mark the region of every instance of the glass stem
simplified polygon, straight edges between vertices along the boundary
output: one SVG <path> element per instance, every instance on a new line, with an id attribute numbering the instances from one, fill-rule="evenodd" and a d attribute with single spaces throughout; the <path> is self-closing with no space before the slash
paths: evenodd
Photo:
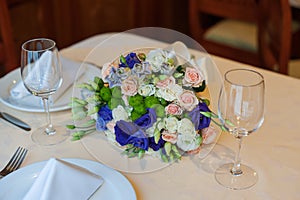
<path id="1" fill-rule="evenodd" d="M 47 124 L 45 129 L 45 133 L 48 135 L 52 135 L 55 134 L 55 129 L 54 129 L 52 124 L 51 119 L 49 108 L 49 99 L 48 97 L 44 97 L 42 98 L 43 102 L 44 108 L 46 114 Z"/>
<path id="2" fill-rule="evenodd" d="M 241 161 L 240 154 L 241 150 L 242 142 L 243 137 L 241 136 L 237 136 L 236 138 L 238 142 L 238 147 L 235 157 L 235 159 L 233 167 L 231 170 L 231 173 L 236 176 L 241 175 L 243 173 L 241 169 Z"/>

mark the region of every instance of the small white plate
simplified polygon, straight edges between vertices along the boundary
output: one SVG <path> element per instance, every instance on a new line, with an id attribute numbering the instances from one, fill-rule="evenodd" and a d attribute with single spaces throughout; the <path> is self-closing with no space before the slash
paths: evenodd
<path id="1" fill-rule="evenodd" d="M 10 92 L 11 88 L 20 81 L 21 81 L 21 75 L 20 68 L 17 68 L 0 79 L 1 90 L 0 91 L 0 102 L 1 102 L 7 106 L 18 110 L 30 112 L 44 112 L 44 109 L 42 104 L 35 104 L 37 105 L 30 104 L 31 102 L 26 101 L 26 99 L 21 100 L 17 100 L 11 97 Z M 70 99 L 72 96 L 73 89 L 73 85 L 71 85 L 54 103 L 50 105 L 50 111 L 53 112 L 65 110 L 70 109 L 69 102 L 70 104 Z M 100 69 L 95 67 L 95 66 L 87 64 L 87 67 L 80 67 L 80 70 L 85 70 L 83 75 L 80 78 L 80 82 L 86 82 L 87 80 L 91 80 L 95 74 L 96 74 L 100 73 Z M 30 96 L 31 100 L 33 98 L 41 98 L 39 97 Z"/>
<path id="2" fill-rule="evenodd" d="M 106 166 L 94 161 L 79 159 L 62 159 L 64 160 L 82 167 L 87 169 L 96 174 L 100 175 L 104 180 L 103 184 L 93 195 L 90 199 L 102 199 L 119 200 L 123 199 L 132 200 L 136 200 L 136 195 L 134 190 L 132 186 L 128 180 L 120 173 Z M 22 168 L 8 175 L 0 180 L 0 199 L 18 200 L 23 198 L 34 182 L 43 168 L 47 161 L 39 162 Z"/>

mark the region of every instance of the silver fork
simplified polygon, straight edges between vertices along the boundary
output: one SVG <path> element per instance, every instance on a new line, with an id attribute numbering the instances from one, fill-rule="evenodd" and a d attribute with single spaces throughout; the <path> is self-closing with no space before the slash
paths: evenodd
<path id="1" fill-rule="evenodd" d="M 26 155 L 28 150 L 22 147 L 18 147 L 16 151 L 11 158 L 7 164 L 0 172 L 0 179 L 12 172 L 18 169 L 22 163 Z"/>

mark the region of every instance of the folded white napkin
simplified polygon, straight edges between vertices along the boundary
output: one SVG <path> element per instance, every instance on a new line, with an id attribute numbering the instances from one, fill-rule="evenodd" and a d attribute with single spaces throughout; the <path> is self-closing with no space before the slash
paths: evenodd
<path id="1" fill-rule="evenodd" d="M 85 70 L 79 70 L 82 63 L 71 60 L 62 56 L 60 56 L 60 60 L 62 65 L 63 79 L 62 85 L 61 86 L 56 92 L 56 93 L 51 96 L 51 102 L 55 102 L 74 82 L 76 78 L 80 77 Z M 37 97 L 29 93 L 27 89 L 25 87 L 22 80 L 21 80 L 13 86 L 10 91 L 10 97 L 14 100 L 18 101 L 22 101 L 23 104 L 28 105 L 42 105 L 42 101 L 40 97 Z M 77 74 L 78 71 L 81 74 Z"/>
<path id="2" fill-rule="evenodd" d="M 24 200 L 66 200 L 70 199 L 75 200 L 83 200 L 87 199 L 93 195 L 96 190 L 102 185 L 104 181 L 102 177 L 89 171 L 88 170 L 78 166 L 62 160 L 54 158 L 50 158 L 40 173 L 32 186 L 23 199 Z"/>

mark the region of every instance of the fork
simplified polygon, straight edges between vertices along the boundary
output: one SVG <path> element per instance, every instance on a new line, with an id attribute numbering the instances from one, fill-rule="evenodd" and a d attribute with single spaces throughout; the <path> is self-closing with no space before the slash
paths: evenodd
<path id="1" fill-rule="evenodd" d="M 7 164 L 0 172 L 0 179 L 12 172 L 18 169 L 22 163 L 26 155 L 28 150 L 25 148 L 19 146 L 16 151 L 11 158 Z"/>

